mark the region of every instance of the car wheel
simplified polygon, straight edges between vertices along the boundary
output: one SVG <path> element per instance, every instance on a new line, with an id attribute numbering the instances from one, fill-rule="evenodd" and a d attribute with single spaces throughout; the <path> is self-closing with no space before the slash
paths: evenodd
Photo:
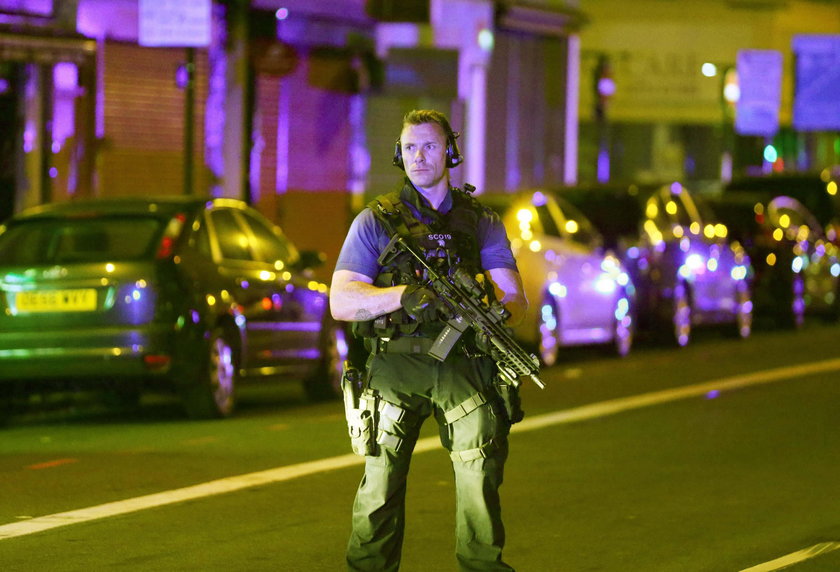
<path id="1" fill-rule="evenodd" d="M 781 326 L 792 329 L 799 329 L 804 325 L 805 319 L 805 311 L 806 307 L 804 294 L 805 286 L 803 276 L 799 273 L 793 273 L 787 286 L 785 294 L 786 302 L 783 300 L 778 310 L 777 318 Z"/>
<path id="2" fill-rule="evenodd" d="M 229 417 L 235 409 L 235 391 L 238 378 L 238 369 L 236 353 L 232 338 L 223 327 L 212 330 L 204 363 L 192 384 L 184 389 L 184 403 L 188 416 L 196 419 L 219 418 Z"/>
<path id="3" fill-rule="evenodd" d="M 538 346 L 540 361 L 547 367 L 553 366 L 558 360 L 560 347 L 559 332 L 559 314 L 556 304 L 553 299 L 547 298 L 541 303 L 538 324 Z"/>
<path id="4" fill-rule="evenodd" d="M 747 338 L 751 335 L 753 316 L 753 307 L 752 298 L 749 286 L 746 282 L 741 281 L 738 285 L 736 294 L 735 332 L 738 337 L 743 339 Z"/>
<path id="5" fill-rule="evenodd" d="M 794 323 L 794 327 L 800 328 L 804 325 L 806 308 L 805 295 L 805 284 L 804 277 L 798 272 L 794 277 L 792 288 L 793 299 L 792 302 L 792 312 Z"/>
<path id="6" fill-rule="evenodd" d="M 616 353 L 619 357 L 624 357 L 629 354 L 633 344 L 635 326 L 633 318 L 630 312 L 626 309 L 627 299 L 623 297 L 617 305 L 615 312 L 615 325 L 613 345 Z"/>
<path id="7" fill-rule="evenodd" d="M 307 397 L 310 401 L 323 401 L 336 398 L 341 394 L 341 377 L 343 364 L 348 355 L 348 345 L 345 328 L 340 324 L 330 319 L 323 325 L 320 347 L 320 357 L 318 365 L 313 374 L 304 381 L 304 390 Z"/>
<path id="8" fill-rule="evenodd" d="M 835 322 L 840 321 L 840 283 L 839 281 L 835 287 L 834 294 L 834 298 L 831 305 L 829 312 L 828 319 L 831 322 Z"/>
<path id="9" fill-rule="evenodd" d="M 689 290 L 687 286 L 684 282 L 680 282 L 674 289 L 672 323 L 674 340 L 678 346 L 683 347 L 689 343 L 691 335 L 692 323 L 692 310 Z"/>

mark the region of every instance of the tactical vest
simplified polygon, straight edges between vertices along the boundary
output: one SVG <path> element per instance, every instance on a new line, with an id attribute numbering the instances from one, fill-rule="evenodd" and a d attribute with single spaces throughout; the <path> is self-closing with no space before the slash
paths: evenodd
<path id="1" fill-rule="evenodd" d="M 480 258 L 480 246 L 477 240 L 479 220 L 485 209 L 467 192 L 457 188 L 451 188 L 453 203 L 451 210 L 444 215 L 418 203 L 411 204 L 419 214 L 419 219 L 405 201 L 420 195 L 407 182 L 402 191 L 389 193 L 376 198 L 367 205 L 392 238 L 397 233 L 422 250 L 428 263 L 439 273 L 446 274 L 456 265 L 466 269 L 474 276 L 482 274 Z M 367 322 L 356 322 L 354 329 L 356 335 L 367 337 L 392 338 L 401 336 L 416 335 L 434 338 L 443 327 L 443 323 L 418 323 L 401 309 Z M 425 283 L 427 278 L 425 269 L 408 253 L 396 252 L 384 259 L 380 258 L 381 271 L 374 281 L 374 285 L 384 287 L 407 284 Z M 487 284 L 488 295 L 492 296 L 492 288 Z"/>

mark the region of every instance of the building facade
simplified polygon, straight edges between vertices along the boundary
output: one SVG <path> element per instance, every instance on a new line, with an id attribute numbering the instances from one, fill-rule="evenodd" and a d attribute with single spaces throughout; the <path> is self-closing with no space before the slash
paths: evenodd
<path id="1" fill-rule="evenodd" d="M 580 154 L 579 181 L 591 182 L 605 176 L 612 181 L 681 179 L 702 183 L 740 174 L 762 172 L 771 169 L 798 170 L 821 169 L 840 162 L 840 141 L 835 130 L 796 130 L 793 120 L 797 58 L 793 48 L 794 38 L 801 35 L 840 36 L 840 2 L 825 0 L 641 0 L 629 6 L 620 0 L 582 0 L 580 5 L 591 23 L 581 31 Z M 779 81 L 781 98 L 776 109 L 779 129 L 768 136 L 741 135 L 733 130 L 737 105 L 723 99 L 727 71 L 737 71 L 738 53 L 744 50 L 774 51 L 782 56 L 781 78 L 766 77 L 767 82 Z M 778 147 L 779 158 L 771 164 L 763 159 L 763 151 L 768 142 Z M 606 75 L 611 82 L 612 95 L 598 94 L 596 83 Z M 608 168 L 598 160 L 606 137 L 609 154 Z"/>
<path id="2" fill-rule="evenodd" d="M 14 117 L 4 135 L 3 218 L 30 205 L 79 197 L 192 193 L 237 197 L 248 201 L 276 222 L 301 246 L 326 251 L 330 269 L 350 217 L 372 197 L 398 186 L 402 174 L 390 164 L 403 114 L 414 107 L 434 107 L 450 114 L 466 162 L 452 173 L 456 183 L 471 182 L 482 192 L 508 192 L 535 185 L 574 181 L 577 167 L 577 32 L 586 21 L 573 2 L 462 0 L 187 0 L 178 3 L 146 0 L 0 0 L 0 59 L 5 85 L 0 102 Z"/>

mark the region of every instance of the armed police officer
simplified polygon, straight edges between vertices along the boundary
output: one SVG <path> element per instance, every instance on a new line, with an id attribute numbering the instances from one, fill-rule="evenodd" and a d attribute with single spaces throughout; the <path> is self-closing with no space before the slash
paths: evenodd
<path id="1" fill-rule="evenodd" d="M 406 172 L 401 190 L 377 198 L 354 219 L 338 259 L 331 287 L 331 312 L 336 319 L 352 322 L 357 335 L 364 336 L 371 353 L 367 361 L 361 423 L 355 432 L 354 450 L 366 455 L 365 472 L 353 505 L 352 530 L 346 555 L 350 570 L 398 570 L 400 563 L 405 521 L 405 493 L 410 460 L 423 421 L 433 413 L 439 425 L 442 444 L 449 450 L 454 469 L 457 499 L 456 528 L 456 556 L 462 570 L 513 570 L 502 559 L 504 535 L 498 489 L 502 483 L 510 425 L 521 418 L 516 393 L 500 387 L 490 349 L 468 331 L 442 362 L 427 353 L 449 318 L 445 305 L 424 280 L 424 269 L 413 258 L 390 247 L 398 235 L 418 247 L 434 267 L 446 272 L 456 266 L 481 279 L 488 298 L 501 304 L 511 326 L 521 320 L 527 307 L 518 270 L 504 229 L 498 217 L 464 191 L 450 186 L 449 169 L 462 162 L 454 133 L 445 115 L 433 110 L 414 110 L 405 115 L 393 162 Z"/>

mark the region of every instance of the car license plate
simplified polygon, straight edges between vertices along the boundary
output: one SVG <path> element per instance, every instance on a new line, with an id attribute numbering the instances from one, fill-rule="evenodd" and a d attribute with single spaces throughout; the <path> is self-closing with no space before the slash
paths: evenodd
<path id="1" fill-rule="evenodd" d="M 92 311 L 96 310 L 96 289 L 63 289 L 61 290 L 24 291 L 16 294 L 15 305 L 18 312 L 73 312 Z"/>

